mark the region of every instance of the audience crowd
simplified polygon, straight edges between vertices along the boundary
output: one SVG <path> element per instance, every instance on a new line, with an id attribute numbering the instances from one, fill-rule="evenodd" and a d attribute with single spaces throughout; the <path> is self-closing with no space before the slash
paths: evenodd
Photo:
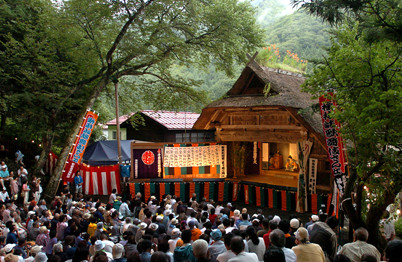
<path id="1" fill-rule="evenodd" d="M 1 162 L 0 180 L 2 192 L 0 194 L 0 262 L 12 262 L 33 261 L 38 262 L 55 261 L 124 262 L 129 261 L 150 262 L 202 262 L 207 261 L 216 262 L 299 261 L 303 262 L 348 261 L 401 261 L 398 250 L 402 250 L 402 240 L 394 240 L 391 226 L 384 234 L 389 244 L 382 255 L 375 247 L 367 242 L 368 232 L 363 227 L 354 231 L 354 242 L 339 246 L 337 240 L 338 220 L 323 213 L 311 216 L 310 221 L 302 221 L 296 216 L 284 217 L 264 215 L 261 209 L 255 214 L 250 214 L 246 208 L 240 208 L 230 203 L 223 204 L 204 200 L 197 202 L 196 194 L 190 199 L 181 199 L 175 196 L 165 195 L 160 199 L 154 196 L 146 200 L 139 192 L 135 197 L 116 195 L 116 189 L 103 204 L 98 198 L 84 197 L 81 190 L 82 177 L 75 178 L 74 194 L 70 193 L 67 188 L 49 203 L 41 198 L 40 180 L 29 176 L 28 171 L 22 166 L 15 172 L 9 171 L 6 163 Z"/>

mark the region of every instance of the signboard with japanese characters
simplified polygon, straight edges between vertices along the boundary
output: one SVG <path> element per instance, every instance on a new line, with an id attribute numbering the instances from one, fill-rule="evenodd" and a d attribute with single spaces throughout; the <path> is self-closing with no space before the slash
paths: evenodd
<path id="1" fill-rule="evenodd" d="M 183 168 L 180 174 L 192 174 L 193 170 L 190 168 L 197 167 L 197 173 L 201 174 L 208 173 L 208 170 L 213 170 L 220 174 L 220 177 L 226 177 L 226 145 L 184 145 L 180 146 L 164 146 L 163 165 L 165 169 L 165 175 L 171 175 L 175 171 L 168 171 L 173 169 L 171 168 Z"/>
<path id="2" fill-rule="evenodd" d="M 96 113 L 88 109 L 84 118 L 82 124 L 78 133 L 76 137 L 75 143 L 73 144 L 68 158 L 63 169 L 62 180 L 67 182 L 71 182 L 74 178 L 75 174 L 79 169 L 80 164 L 84 153 L 98 117 Z"/>
<path id="3" fill-rule="evenodd" d="M 346 178 L 347 174 L 345 152 L 343 148 L 343 143 L 339 133 L 340 124 L 334 119 L 329 115 L 336 106 L 335 101 L 330 100 L 323 97 L 319 97 L 319 102 L 321 114 L 324 133 L 327 149 L 331 170 L 335 180 L 334 180 L 337 187 L 341 195 L 343 195 L 346 184 Z"/>

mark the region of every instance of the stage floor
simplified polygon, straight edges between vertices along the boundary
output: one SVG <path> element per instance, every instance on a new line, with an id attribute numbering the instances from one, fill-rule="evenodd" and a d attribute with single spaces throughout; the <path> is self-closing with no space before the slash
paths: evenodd
<path id="1" fill-rule="evenodd" d="M 280 171 L 275 171 L 273 170 L 266 174 L 246 175 L 235 178 L 227 178 L 226 180 L 232 181 L 245 182 L 250 182 L 264 184 L 279 186 L 288 187 L 292 187 L 296 188 L 298 185 L 298 179 L 299 175 L 297 173 Z"/>
<path id="2" fill-rule="evenodd" d="M 270 170 L 265 174 L 254 174 L 244 175 L 237 177 L 232 177 L 221 179 L 219 175 L 215 175 L 207 174 L 209 175 L 201 174 L 196 175 L 166 176 L 164 178 L 154 179 L 135 179 L 130 182 L 138 182 L 142 183 L 147 182 L 162 182 L 165 180 L 172 181 L 177 180 L 177 182 L 181 181 L 190 182 L 197 180 L 216 180 L 238 182 L 245 182 L 263 184 L 276 186 L 297 188 L 298 184 L 298 180 L 299 174 L 294 172 L 288 172 L 281 170 Z"/>

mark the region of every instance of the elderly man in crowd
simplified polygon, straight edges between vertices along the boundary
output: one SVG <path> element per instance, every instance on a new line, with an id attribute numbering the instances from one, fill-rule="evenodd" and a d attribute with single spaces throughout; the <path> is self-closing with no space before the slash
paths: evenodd
<path id="1" fill-rule="evenodd" d="M 352 261 L 361 261 L 361 259 L 362 255 L 367 254 L 374 256 L 377 260 L 378 261 L 380 261 L 381 256 L 378 250 L 372 245 L 368 243 L 367 242 L 368 236 L 369 236 L 368 232 L 365 228 L 361 227 L 354 232 L 354 242 L 345 244 L 342 248 L 340 252 L 340 254 L 344 254 L 345 255 Z"/>

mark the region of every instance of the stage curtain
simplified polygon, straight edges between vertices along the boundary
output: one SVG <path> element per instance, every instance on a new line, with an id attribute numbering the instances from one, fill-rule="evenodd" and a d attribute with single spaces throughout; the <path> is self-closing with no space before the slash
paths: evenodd
<path id="1" fill-rule="evenodd" d="M 317 214 L 318 213 L 317 206 L 317 194 L 311 194 L 311 211 L 313 214 Z"/>
<path id="2" fill-rule="evenodd" d="M 291 192 L 287 191 L 286 194 L 286 211 L 291 211 L 293 210 L 292 207 L 293 209 L 292 204 L 292 196 Z"/>
<path id="3" fill-rule="evenodd" d="M 255 186 L 256 196 L 256 206 L 262 207 L 261 206 L 261 188 L 257 186 L 256 188 Z"/>
<path id="4" fill-rule="evenodd" d="M 173 195 L 171 193 L 171 187 L 170 189 L 171 183 L 164 183 L 165 187 L 165 194 Z"/>
<path id="5" fill-rule="evenodd" d="M 218 196 L 218 200 L 219 202 L 223 202 L 224 200 L 224 182 L 220 182 L 218 183 L 219 187 Z"/>
<path id="6" fill-rule="evenodd" d="M 180 199 L 180 183 L 176 182 L 175 184 L 174 182 L 175 194 L 178 199 L 179 197 Z"/>
<path id="7" fill-rule="evenodd" d="M 255 204 L 255 200 L 254 189 L 255 187 L 250 185 L 249 188 L 249 195 L 248 193 L 249 197 L 249 204 Z"/>
<path id="8" fill-rule="evenodd" d="M 209 202 L 209 194 L 210 182 L 205 182 L 204 185 L 204 196 L 207 202 L 208 200 Z"/>
<path id="9" fill-rule="evenodd" d="M 163 183 L 159 183 L 159 189 L 160 197 L 160 201 L 162 201 L 163 197 L 164 194 L 165 196 L 165 184 Z"/>
<path id="10" fill-rule="evenodd" d="M 135 184 L 134 183 L 130 183 L 129 186 L 130 192 L 130 196 L 131 194 L 132 198 L 134 198 L 136 193 L 135 188 Z"/>
<path id="11" fill-rule="evenodd" d="M 194 186 L 195 188 L 195 192 L 197 196 L 197 202 L 200 202 L 202 197 L 201 197 L 200 193 L 201 195 L 200 189 L 201 183 L 197 182 L 197 184 L 196 182 Z"/>
<path id="12" fill-rule="evenodd" d="M 237 186 L 239 186 L 238 182 L 234 182 L 233 184 L 233 188 L 232 201 L 235 201 L 233 202 L 237 201 L 239 192 L 239 187 Z"/>
<path id="13" fill-rule="evenodd" d="M 329 217 L 331 215 L 329 214 L 332 198 L 332 194 L 328 194 L 327 203 L 327 211 L 326 211 Z"/>
<path id="14" fill-rule="evenodd" d="M 181 182 L 180 185 L 180 198 L 183 202 L 184 203 L 188 203 L 188 199 L 186 199 L 186 195 L 187 196 L 185 192 L 185 183 Z"/>
<path id="15" fill-rule="evenodd" d="M 143 198 L 144 196 L 145 195 L 141 192 L 140 187 L 140 183 L 135 183 L 135 192 L 137 193 L 141 193 L 142 195 Z"/>
<path id="16" fill-rule="evenodd" d="M 268 206 L 269 208 L 273 208 L 274 206 L 274 204 L 273 189 L 269 188 L 268 191 Z"/>
<path id="17" fill-rule="evenodd" d="M 209 197 L 210 201 L 211 199 L 215 201 L 217 201 L 214 197 L 215 186 L 215 182 L 210 182 L 209 191 Z"/>
<path id="18" fill-rule="evenodd" d="M 150 194 L 151 196 L 155 196 L 156 197 L 155 193 L 156 193 L 155 187 L 155 183 L 150 183 Z"/>
<path id="19" fill-rule="evenodd" d="M 273 190 L 273 207 L 274 209 L 278 209 L 278 198 L 277 194 L 278 196 L 278 192 L 277 190 Z"/>
<path id="20" fill-rule="evenodd" d="M 145 201 L 147 202 L 149 200 L 150 196 L 150 183 L 145 183 L 144 186 L 144 191 Z"/>
<path id="21" fill-rule="evenodd" d="M 244 190 L 244 200 L 245 204 L 249 204 L 249 189 L 248 185 L 245 185 L 243 186 Z"/>
<path id="22" fill-rule="evenodd" d="M 189 199 L 192 199 L 192 197 L 195 192 L 195 184 L 194 182 L 190 182 L 189 185 Z"/>
<path id="23" fill-rule="evenodd" d="M 229 184 L 228 182 L 224 182 L 224 189 L 223 200 L 224 202 L 228 202 L 229 200 Z"/>
<path id="24" fill-rule="evenodd" d="M 281 190 L 281 210 L 285 211 L 287 210 L 286 206 L 287 206 L 286 196 L 286 192 L 285 190 Z"/>
<path id="25" fill-rule="evenodd" d="M 322 203 L 323 205 L 323 196 L 321 195 L 317 195 L 317 209 L 320 210 L 321 208 Z"/>

